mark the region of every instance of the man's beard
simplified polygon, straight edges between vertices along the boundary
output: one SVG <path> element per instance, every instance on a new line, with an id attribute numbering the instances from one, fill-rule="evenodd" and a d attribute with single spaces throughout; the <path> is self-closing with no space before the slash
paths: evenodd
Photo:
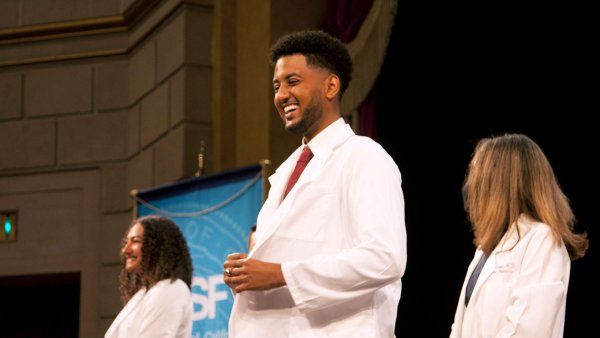
<path id="1" fill-rule="evenodd" d="M 305 135 L 309 130 L 315 126 L 318 120 L 322 118 L 323 112 L 321 99 L 321 94 L 318 90 L 313 93 L 312 98 L 308 105 L 304 109 L 304 113 L 300 120 L 295 124 L 289 125 L 285 129 L 295 134 Z"/>

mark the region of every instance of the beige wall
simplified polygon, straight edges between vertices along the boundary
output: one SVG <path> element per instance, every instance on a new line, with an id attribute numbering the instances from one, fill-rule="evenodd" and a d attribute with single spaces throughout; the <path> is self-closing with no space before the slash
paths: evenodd
<path id="1" fill-rule="evenodd" d="M 273 107 L 268 49 L 276 38 L 290 30 L 317 27 L 324 10 L 323 1 L 205 0 L 77 0 L 42 1 L 38 0 L 8 0 L 0 2 L 0 165 L 0 210 L 19 209 L 18 242 L 0 244 L 0 276 L 78 271 L 82 273 L 80 316 L 80 337 L 101 337 L 121 307 L 118 295 L 119 242 L 132 217 L 129 190 L 160 185 L 193 175 L 197 168 L 197 153 L 203 140 L 207 146 L 207 173 L 245 166 L 269 157 L 277 166 L 299 143 L 299 137 L 285 133 Z M 111 23 L 126 22 L 122 16 L 129 9 L 145 3 L 150 10 L 128 26 L 108 26 L 94 31 L 84 27 L 94 20 Z M 55 27 L 81 24 L 81 31 L 56 35 Z"/>
<path id="2" fill-rule="evenodd" d="M 237 166 L 255 163 L 257 159 L 269 158 L 276 168 L 293 150 L 300 145 L 300 138 L 285 131 L 273 105 L 272 70 L 269 60 L 269 48 L 280 36 L 293 31 L 305 29 L 317 29 L 324 15 L 325 2 L 315 0 L 309 1 L 295 0 L 279 1 L 247 0 L 237 1 L 235 33 L 228 34 L 237 36 L 235 49 L 237 57 L 234 61 L 235 67 L 235 81 L 232 85 L 236 92 L 235 123 L 235 157 Z"/>

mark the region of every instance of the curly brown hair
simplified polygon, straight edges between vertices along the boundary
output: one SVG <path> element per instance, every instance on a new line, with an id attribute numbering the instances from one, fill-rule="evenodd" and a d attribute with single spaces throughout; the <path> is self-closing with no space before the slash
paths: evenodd
<path id="1" fill-rule="evenodd" d="M 144 229 L 142 244 L 141 273 L 127 272 L 125 268 L 125 257 L 121 253 L 121 261 L 123 265 L 119 278 L 121 299 L 125 305 L 137 291 L 143 287 L 149 289 L 158 282 L 168 278 L 172 281 L 180 279 L 186 283 L 190 289 L 193 269 L 190 254 L 186 241 L 177 225 L 169 219 L 161 216 L 147 216 L 136 219 L 132 222 L 125 234 L 124 243 L 126 242 L 128 232 L 134 225 L 139 223 Z"/>

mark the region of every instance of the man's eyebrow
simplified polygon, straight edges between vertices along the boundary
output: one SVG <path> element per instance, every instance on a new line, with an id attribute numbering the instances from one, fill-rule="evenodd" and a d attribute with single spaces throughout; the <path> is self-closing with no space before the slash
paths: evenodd
<path id="1" fill-rule="evenodd" d="M 287 80 L 292 77 L 295 76 L 301 76 L 297 73 L 292 73 L 288 74 L 285 78 Z"/>
<path id="2" fill-rule="evenodd" d="M 285 80 L 290 80 L 288 79 L 294 76 L 298 76 L 301 77 L 300 74 L 294 72 L 294 73 L 287 74 L 284 79 Z M 273 81 L 273 83 L 277 83 L 281 82 L 279 80 L 274 78 Z"/>

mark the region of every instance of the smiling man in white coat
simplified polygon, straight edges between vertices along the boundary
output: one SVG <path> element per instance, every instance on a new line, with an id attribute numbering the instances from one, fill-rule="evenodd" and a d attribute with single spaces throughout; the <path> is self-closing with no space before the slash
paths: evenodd
<path id="1" fill-rule="evenodd" d="M 271 185 L 269 195 L 258 216 L 255 246 L 249 254 L 230 254 L 224 264 L 224 280 L 236 294 L 229 325 L 229 338 L 298 337 L 393 337 L 402 279 L 406 264 L 406 235 L 404 219 L 404 205 L 400 173 L 394 161 L 379 144 L 366 137 L 357 136 L 340 116 L 340 99 L 351 78 L 352 62 L 347 50 L 340 41 L 323 32 L 303 31 L 284 36 L 271 49 L 271 60 L 274 66 L 274 103 L 286 129 L 302 136 L 302 144 L 269 178 Z"/>

